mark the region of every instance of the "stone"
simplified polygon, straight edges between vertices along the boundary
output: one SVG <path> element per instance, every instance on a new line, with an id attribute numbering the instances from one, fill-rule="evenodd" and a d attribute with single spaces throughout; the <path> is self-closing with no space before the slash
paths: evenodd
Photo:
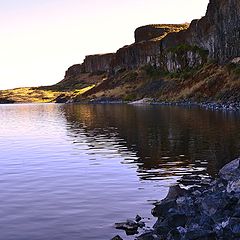
<path id="1" fill-rule="evenodd" d="M 154 239 L 153 234 L 157 234 L 157 239 L 176 240 L 194 240 L 235 239 L 240 239 L 240 194 L 237 189 L 231 189 L 231 191 L 227 191 L 229 185 L 240 177 L 238 172 L 239 164 L 239 159 L 237 159 L 222 168 L 219 174 L 220 177 L 206 186 L 198 187 L 199 188 L 193 187 L 183 192 L 176 187 L 170 188 L 168 196 L 156 205 L 152 212 L 158 219 L 154 225 L 153 230 L 150 235 L 150 239 Z"/>
<path id="2" fill-rule="evenodd" d="M 240 218 L 240 208 L 236 208 L 238 209 L 235 209 L 233 216 L 233 217 L 238 218 Z"/>
<path id="3" fill-rule="evenodd" d="M 240 57 L 235 57 L 237 58 L 232 59 L 231 63 L 238 64 L 240 64 Z"/>
<path id="4" fill-rule="evenodd" d="M 145 223 L 141 222 L 136 222 L 132 220 L 126 220 L 128 221 L 118 223 L 114 223 L 116 224 L 114 225 L 116 229 L 124 230 L 125 231 L 127 235 L 134 235 L 138 233 L 138 229 L 139 227 L 142 228 L 145 226 Z"/>
<path id="5" fill-rule="evenodd" d="M 147 232 L 141 235 L 136 238 L 138 240 L 157 240 L 158 238 L 158 236 L 152 232 Z"/>
<path id="6" fill-rule="evenodd" d="M 196 213 L 197 207 L 195 206 L 194 199 L 191 197 L 187 197 L 188 196 L 184 197 L 181 197 L 177 198 L 176 202 L 178 207 L 178 210 L 183 213 L 187 215 L 188 216 L 194 216 Z"/>
<path id="7" fill-rule="evenodd" d="M 145 223 L 143 221 L 139 221 L 141 222 L 138 222 L 138 226 L 141 228 L 145 227 Z"/>
<path id="8" fill-rule="evenodd" d="M 178 229 L 175 229 L 171 230 L 168 234 L 166 239 L 169 240 L 181 240 L 182 236 L 180 232 L 179 233 Z"/>
<path id="9" fill-rule="evenodd" d="M 126 222 L 116 223 L 115 222 L 115 227 L 116 229 L 129 230 L 136 230 L 138 229 L 138 225 L 137 223 L 133 221 L 127 220 Z"/>
<path id="10" fill-rule="evenodd" d="M 167 217 L 168 225 L 173 228 L 181 226 L 182 227 L 184 227 L 187 221 L 187 216 L 185 214 L 175 213 L 176 214 L 171 214 L 168 218 Z"/>
<path id="11" fill-rule="evenodd" d="M 236 224 L 234 224 L 231 228 L 231 229 L 233 233 L 236 237 L 240 237 L 240 224 L 238 223 Z"/>
<path id="12" fill-rule="evenodd" d="M 155 227 L 156 231 L 157 234 L 162 236 L 166 237 L 169 232 L 171 229 L 167 224 L 166 225 L 162 225 Z"/>
<path id="13" fill-rule="evenodd" d="M 185 195 L 187 191 L 179 186 L 180 185 L 174 185 L 176 186 L 171 186 L 169 189 L 169 191 L 165 199 L 168 200 L 174 200 L 181 196 L 184 196 Z"/>
<path id="14" fill-rule="evenodd" d="M 110 240 L 124 240 L 118 235 L 117 235 Z"/>
<path id="15" fill-rule="evenodd" d="M 240 159 L 239 158 L 227 164 L 219 171 L 219 175 L 221 179 L 228 181 L 230 181 L 231 179 L 231 181 L 240 179 L 240 170 L 239 165 L 240 167 L 239 163 Z"/>
<path id="16" fill-rule="evenodd" d="M 201 229 L 195 229 L 197 230 L 188 231 L 185 235 L 185 240 L 213 240 L 218 239 L 215 237 L 217 237 L 215 232 L 207 230 Z"/>
<path id="17" fill-rule="evenodd" d="M 229 221 L 228 228 L 235 237 L 240 237 L 240 219 L 238 218 L 232 217 Z"/>
<path id="18" fill-rule="evenodd" d="M 230 181 L 227 186 L 227 192 L 229 193 L 233 192 L 236 193 L 240 193 L 240 179 L 234 181 Z"/>
<path id="19" fill-rule="evenodd" d="M 176 207 L 176 201 L 174 200 L 164 200 L 166 201 L 161 201 L 160 203 L 156 205 L 154 209 L 152 209 L 152 215 L 155 217 L 161 217 L 166 216 L 168 215 L 168 211 L 171 207 L 172 208 Z"/>
<path id="20" fill-rule="evenodd" d="M 140 222 L 142 219 L 143 218 L 138 215 L 136 215 L 135 220 L 136 222 Z"/>
<path id="21" fill-rule="evenodd" d="M 226 194 L 225 194 L 221 192 L 219 193 L 209 194 L 202 199 L 201 203 L 201 207 L 204 213 L 205 214 L 209 216 L 213 216 L 219 209 L 223 209 L 227 206 L 228 202 L 228 199 L 226 198 Z"/>

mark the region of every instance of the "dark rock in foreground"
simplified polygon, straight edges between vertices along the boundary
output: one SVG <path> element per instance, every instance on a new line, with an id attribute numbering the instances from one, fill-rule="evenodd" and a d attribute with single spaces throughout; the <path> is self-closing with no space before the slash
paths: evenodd
<path id="1" fill-rule="evenodd" d="M 138 214 L 135 219 L 136 220 L 128 220 L 124 222 L 119 223 L 115 223 L 115 227 L 116 229 L 125 230 L 126 234 L 129 235 L 134 235 L 139 233 L 138 230 L 139 228 L 143 228 L 145 225 L 145 223 L 140 220 L 142 219 Z"/>
<path id="2" fill-rule="evenodd" d="M 110 240 L 124 240 L 118 235 L 114 237 Z"/>
<path id="3" fill-rule="evenodd" d="M 16 103 L 14 101 L 10 99 L 11 100 L 8 99 L 0 98 L 0 104 L 11 104 Z"/>
<path id="4" fill-rule="evenodd" d="M 229 239 L 240 239 L 240 158 L 233 161 L 222 168 L 219 173 L 219 178 L 210 182 L 208 186 L 204 186 L 200 188 L 193 187 L 187 190 L 179 188 L 179 186 L 171 187 L 169 193 L 166 198 L 156 205 L 152 212 L 158 219 L 153 228 L 153 229 L 137 237 L 137 240 L 153 240 L 157 239 L 176 240 L 202 240 L 204 239 L 209 240 L 220 239 L 224 240 Z"/>

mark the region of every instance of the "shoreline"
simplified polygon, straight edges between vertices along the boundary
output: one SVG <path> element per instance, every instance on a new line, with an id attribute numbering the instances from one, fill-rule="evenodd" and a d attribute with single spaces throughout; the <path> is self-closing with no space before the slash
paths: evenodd
<path id="1" fill-rule="evenodd" d="M 126 104 L 138 106 L 144 106 L 149 105 L 154 106 L 158 105 L 159 106 L 171 106 L 192 107 L 199 107 L 205 109 L 211 110 L 232 111 L 236 111 L 234 112 L 240 111 L 240 101 L 238 102 L 215 102 L 211 101 L 197 102 L 185 100 L 183 101 L 172 101 L 174 102 L 168 101 L 155 101 L 154 99 L 144 98 L 143 99 L 132 101 L 115 100 L 111 99 L 93 99 L 88 101 L 70 102 L 66 102 L 66 104 L 118 104 Z"/>
<path id="2" fill-rule="evenodd" d="M 187 100 L 179 101 L 159 101 L 152 99 L 148 98 L 144 98 L 139 100 L 130 101 L 126 101 L 118 99 L 114 99 L 110 98 L 112 99 L 95 99 L 78 101 L 74 102 L 75 101 L 57 102 L 48 102 L 50 103 L 42 102 L 15 102 L 8 100 L 5 101 L 7 102 L 0 101 L 0 105 L 26 104 L 88 104 L 92 105 L 97 104 L 127 104 L 135 106 L 148 106 L 146 105 L 155 106 L 168 106 L 189 107 L 198 107 L 204 109 L 218 111 L 236 112 L 240 111 L 240 101 L 238 102 L 231 102 L 233 101 L 225 102 L 221 102 L 207 101 L 199 102 Z"/>
<path id="3" fill-rule="evenodd" d="M 178 185 L 170 187 L 168 194 L 165 198 L 156 204 L 152 211 L 152 215 L 158 219 L 151 230 L 145 230 L 143 234 L 139 235 L 134 239 L 139 240 L 160 240 L 164 239 L 169 240 L 197 240 L 240 239 L 240 157 L 227 164 L 220 170 L 217 178 L 210 180 L 207 184 L 200 186 L 194 186 L 187 189 L 182 188 Z M 126 231 L 133 230 L 137 231 L 141 227 L 136 218 L 136 221 L 127 221 L 122 229 Z M 116 236 L 111 240 L 124 240 L 120 237 Z"/>

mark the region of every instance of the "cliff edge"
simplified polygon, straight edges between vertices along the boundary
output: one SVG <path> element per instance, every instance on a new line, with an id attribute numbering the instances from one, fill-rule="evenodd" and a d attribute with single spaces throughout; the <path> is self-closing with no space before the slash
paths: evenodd
<path id="1" fill-rule="evenodd" d="M 239 0 L 210 0 L 207 10 L 206 15 L 202 18 L 198 20 L 194 20 L 190 24 L 159 24 L 144 26 L 135 30 L 135 43 L 119 49 L 116 53 L 91 56 L 87 56 L 82 65 L 83 70 L 92 73 L 102 71 L 115 73 L 122 69 L 134 69 L 149 64 L 158 68 L 171 72 L 176 72 L 184 69 L 188 67 L 192 68 L 201 65 L 210 59 L 214 60 L 221 64 L 231 61 L 236 61 L 240 56 L 240 4 Z"/>

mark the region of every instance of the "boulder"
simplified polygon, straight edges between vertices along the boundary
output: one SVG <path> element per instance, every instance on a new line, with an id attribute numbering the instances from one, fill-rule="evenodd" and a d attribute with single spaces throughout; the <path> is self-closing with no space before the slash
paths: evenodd
<path id="1" fill-rule="evenodd" d="M 236 180 L 240 179 L 240 158 L 237 159 L 227 164 L 219 171 L 219 175 L 221 179 L 228 181 Z"/>
<path id="2" fill-rule="evenodd" d="M 194 240 L 235 239 L 240 239 L 240 197 L 239 184 L 240 180 L 239 159 L 236 159 L 222 168 L 219 173 L 219 178 L 202 187 L 193 187 L 187 190 L 183 191 L 178 187 L 174 187 L 170 188 L 169 193 L 165 199 L 158 203 L 152 211 L 152 214 L 158 218 L 157 222 L 153 225 L 153 230 L 147 233 L 148 239 L 154 239 L 153 236 L 157 236 L 156 239 L 177 240 Z"/>

